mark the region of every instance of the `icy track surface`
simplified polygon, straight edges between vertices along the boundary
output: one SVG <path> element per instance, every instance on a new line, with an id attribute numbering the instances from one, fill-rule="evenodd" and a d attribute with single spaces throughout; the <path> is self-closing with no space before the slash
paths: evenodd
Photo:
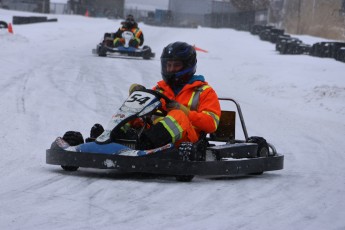
<path id="1" fill-rule="evenodd" d="M 193 29 L 162 28 L 139 24 L 145 35 L 145 42 L 157 54 L 154 60 L 122 58 L 104 58 L 93 56 L 91 51 L 103 36 L 104 32 L 111 32 L 118 28 L 120 21 L 72 16 L 49 15 L 58 18 L 58 22 L 13 26 L 14 34 L 0 33 L 0 114 L 1 126 L 0 143 L 1 147 L 0 174 L 0 229 L 8 230 L 85 229 L 135 229 L 166 230 L 175 229 L 222 230 L 319 229 L 338 230 L 345 229 L 345 141 L 345 64 L 331 59 L 324 59 L 307 56 L 283 56 L 276 53 L 274 45 L 263 41 L 249 33 L 226 29 L 197 28 Z M 144 177 L 125 175 L 110 171 L 83 169 L 73 173 L 64 172 L 60 167 L 45 164 L 45 151 L 56 137 L 69 130 L 78 130 L 87 138 L 91 126 L 98 122 L 105 125 L 126 97 L 131 83 L 139 83 L 151 88 L 161 77 L 159 57 L 164 46 L 175 41 L 186 41 L 210 52 L 198 52 L 198 74 L 203 74 L 221 97 L 232 97 L 239 100 L 250 136 L 263 136 L 285 156 L 285 170 L 264 173 L 260 176 L 245 176 L 238 178 L 216 178 L 197 177 L 190 183 L 177 183 L 173 177 Z M 1 19 L 11 23 L 13 15 L 27 15 L 26 13 L 0 10 Z M 310 44 L 324 39 L 304 36 L 302 40 Z"/>

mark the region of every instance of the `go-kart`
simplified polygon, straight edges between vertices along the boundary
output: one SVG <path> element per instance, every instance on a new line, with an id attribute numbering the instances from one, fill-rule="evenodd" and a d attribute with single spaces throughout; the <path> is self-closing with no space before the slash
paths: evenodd
<path id="1" fill-rule="evenodd" d="M 236 111 L 222 111 L 220 122 L 216 132 L 209 134 L 204 133 L 196 143 L 184 142 L 177 146 L 171 143 L 152 149 L 139 150 L 140 142 L 140 136 L 146 125 L 152 123 L 152 116 L 165 116 L 162 107 L 163 99 L 168 103 L 170 99 L 155 90 L 145 90 L 135 91 L 129 96 L 116 113 L 112 117 L 102 133 L 93 141 L 85 143 L 81 133 L 70 131 L 66 132 L 63 137 L 59 137 L 52 143 L 51 148 L 46 150 L 46 164 L 59 165 L 66 171 L 76 171 L 80 167 L 100 169 L 114 169 L 120 172 L 166 175 L 175 176 L 177 181 L 191 181 L 195 175 L 214 176 L 234 176 L 252 174 L 259 175 L 266 171 L 278 170 L 283 169 L 284 156 L 278 153 L 273 145 L 267 142 L 264 138 L 255 136 L 251 137 L 248 136 L 242 113 L 239 104 L 232 98 L 218 98 L 222 101 L 234 103 L 238 113 L 243 131 L 245 140 L 235 140 L 235 125 Z M 143 120 L 143 127 L 133 131 L 130 138 L 119 134 L 126 123 L 134 119 L 139 119 Z"/>
<path id="2" fill-rule="evenodd" d="M 92 50 L 92 53 L 102 57 L 110 56 L 115 54 L 122 55 L 126 55 L 132 57 L 142 57 L 142 58 L 147 60 L 155 57 L 155 53 L 153 53 L 150 47 L 145 45 L 141 48 L 130 46 L 130 42 L 134 36 L 132 32 L 128 31 L 124 31 L 122 34 L 123 40 L 124 38 L 125 44 L 122 46 L 115 47 L 114 48 L 113 43 L 114 38 L 115 40 L 114 33 L 105 33 L 103 40 L 103 41 L 98 44 L 95 49 Z"/>

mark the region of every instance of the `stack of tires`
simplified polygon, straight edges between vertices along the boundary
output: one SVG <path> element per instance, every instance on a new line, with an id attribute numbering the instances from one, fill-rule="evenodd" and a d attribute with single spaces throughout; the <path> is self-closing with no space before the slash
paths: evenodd
<path id="1" fill-rule="evenodd" d="M 276 44 L 278 40 L 279 37 L 282 36 L 287 36 L 283 33 L 286 32 L 282 29 L 276 29 L 274 28 L 270 30 L 269 39 L 270 42 Z"/>
<path id="2" fill-rule="evenodd" d="M 285 30 L 283 29 L 279 29 L 272 26 L 254 25 L 250 31 L 252 35 L 259 35 L 260 39 L 264 41 L 268 41 L 274 44 L 276 44 L 276 51 L 277 51 L 281 54 L 309 54 L 309 49 L 310 51 L 311 46 L 307 44 L 304 44 L 300 39 L 292 37 L 288 34 L 285 34 Z"/>
<path id="3" fill-rule="evenodd" d="M 345 62 L 345 57 L 344 59 L 345 53 L 345 43 L 343 42 L 320 42 L 313 44 L 313 46 L 311 48 L 310 55 L 312 56 L 326 58 L 333 58 L 339 61 Z"/>
<path id="4" fill-rule="evenodd" d="M 345 47 L 340 47 L 342 48 L 339 48 L 335 56 L 335 59 L 338 61 L 345 62 Z"/>
<path id="5" fill-rule="evenodd" d="M 338 61 L 345 62 L 345 42 L 319 42 L 312 45 L 307 44 L 303 43 L 300 39 L 293 37 L 292 38 L 289 34 L 285 34 L 283 29 L 278 29 L 272 26 L 266 25 L 253 25 L 249 32 L 253 35 L 258 35 L 260 39 L 264 41 L 268 41 L 275 44 L 275 49 L 281 54 L 306 54 L 311 56 L 327 58 L 333 58 Z"/>
<path id="6" fill-rule="evenodd" d="M 280 37 L 277 42 L 276 45 L 276 51 L 277 51 L 281 54 L 309 54 L 309 53 L 311 46 L 307 44 L 304 44 L 300 39 L 292 37 Z"/>
<path id="7" fill-rule="evenodd" d="M 278 35 L 278 32 L 280 36 L 281 35 L 275 28 L 271 27 L 264 27 L 264 28 L 259 34 L 259 38 L 264 41 L 270 41 L 271 43 L 272 37 L 274 37 Z"/>
<path id="8" fill-rule="evenodd" d="M 272 26 L 265 26 L 259 25 L 255 25 L 251 28 L 250 32 L 251 34 L 259 36 L 261 40 L 266 41 L 270 41 L 271 43 L 275 43 L 279 36 L 284 35 L 284 30 L 275 28 Z"/>
<path id="9" fill-rule="evenodd" d="M 45 16 L 13 16 L 13 18 L 12 20 L 14 25 L 28 24 L 44 22 L 57 22 L 57 19 L 49 19 Z"/>

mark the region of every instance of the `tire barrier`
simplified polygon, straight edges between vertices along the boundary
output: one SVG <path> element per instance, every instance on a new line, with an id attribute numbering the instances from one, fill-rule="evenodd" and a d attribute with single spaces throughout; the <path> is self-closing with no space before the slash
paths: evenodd
<path id="1" fill-rule="evenodd" d="M 309 54 L 311 46 L 307 44 L 304 44 L 300 39 L 292 37 L 285 37 L 279 39 L 276 44 L 276 51 L 277 51 L 281 54 Z"/>
<path id="2" fill-rule="evenodd" d="M 57 18 L 52 18 L 54 19 L 47 19 L 47 22 L 57 22 L 58 21 Z"/>
<path id="3" fill-rule="evenodd" d="M 311 56 L 322 57 L 338 59 L 342 60 L 341 55 L 341 50 L 345 48 L 345 43 L 341 42 L 319 42 L 317 43 L 316 43 L 312 46 L 310 54 Z"/>
<path id="4" fill-rule="evenodd" d="M 262 30 L 259 34 L 260 39 L 264 41 L 268 41 L 272 43 L 276 43 L 279 36 L 284 35 L 284 30 L 272 28 L 267 28 L 263 30 Z"/>
<path id="5" fill-rule="evenodd" d="M 250 28 L 250 33 L 253 35 L 259 35 L 261 31 L 265 29 L 265 27 L 266 27 L 268 26 L 258 25 L 253 25 L 251 29 Z"/>
<path id="6" fill-rule="evenodd" d="M 345 62 L 345 47 L 340 47 L 335 56 L 335 59 L 338 61 Z"/>
<path id="7" fill-rule="evenodd" d="M 317 57 L 328 58 L 332 58 L 338 61 L 345 62 L 345 42 L 319 42 L 312 45 L 306 44 L 298 38 L 292 37 L 288 34 L 285 34 L 283 29 L 278 29 L 273 27 L 273 26 L 253 25 L 250 31 L 251 35 L 258 35 L 260 39 L 264 41 L 268 41 L 275 44 L 275 50 L 282 54 L 304 54 Z"/>
<path id="8" fill-rule="evenodd" d="M 12 22 L 14 25 L 27 24 L 35 23 L 46 22 L 57 22 L 57 19 L 48 19 L 47 17 L 43 16 L 30 16 L 26 17 L 22 16 L 13 16 Z"/>

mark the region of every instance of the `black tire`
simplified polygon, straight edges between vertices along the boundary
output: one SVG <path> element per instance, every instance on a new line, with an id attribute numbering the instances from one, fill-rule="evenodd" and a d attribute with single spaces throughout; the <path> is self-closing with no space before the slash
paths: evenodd
<path id="1" fill-rule="evenodd" d="M 0 21 L 0 29 L 7 29 L 8 28 L 8 24 L 4 21 Z"/>
<path id="2" fill-rule="evenodd" d="M 48 20 L 46 16 L 13 16 L 12 21 L 14 25 L 25 24 L 37 23 L 42 22 L 47 22 L 47 20 Z"/>
<path id="3" fill-rule="evenodd" d="M 248 142 L 250 143 L 254 143 L 258 144 L 257 157 L 268 157 L 269 155 L 269 147 L 266 140 L 263 137 L 253 136 L 249 138 Z"/>
<path id="4" fill-rule="evenodd" d="M 62 138 L 71 146 L 74 146 L 85 143 L 84 142 L 84 139 L 81 133 L 76 131 L 67 131 L 63 136 Z M 77 171 L 79 167 L 78 166 L 74 166 L 62 165 L 60 166 L 66 171 Z"/>
<path id="5" fill-rule="evenodd" d="M 99 45 L 97 48 L 97 50 L 98 56 L 102 57 L 106 57 L 106 55 L 107 51 L 105 47 L 102 46 L 104 45 Z"/>
<path id="6" fill-rule="evenodd" d="M 76 131 L 67 131 L 63 136 L 62 138 L 71 146 L 75 146 L 81 144 L 85 143 L 84 142 L 84 141 L 83 137 L 81 133 Z"/>
<path id="7" fill-rule="evenodd" d="M 145 50 L 143 54 L 143 59 L 148 60 L 152 57 L 151 56 L 152 51 L 150 47 L 148 46 L 143 46 L 143 50 Z"/>
<path id="8" fill-rule="evenodd" d="M 269 155 L 269 147 L 266 140 L 263 137 L 253 136 L 249 138 L 248 142 L 250 143 L 254 143 L 258 144 L 257 155 L 257 157 L 268 157 Z M 263 173 L 263 171 L 258 172 L 250 173 L 252 175 L 262 175 Z"/>
<path id="9" fill-rule="evenodd" d="M 114 33 L 105 33 L 104 36 L 104 40 L 106 40 L 108 38 L 113 39 L 114 37 Z"/>

